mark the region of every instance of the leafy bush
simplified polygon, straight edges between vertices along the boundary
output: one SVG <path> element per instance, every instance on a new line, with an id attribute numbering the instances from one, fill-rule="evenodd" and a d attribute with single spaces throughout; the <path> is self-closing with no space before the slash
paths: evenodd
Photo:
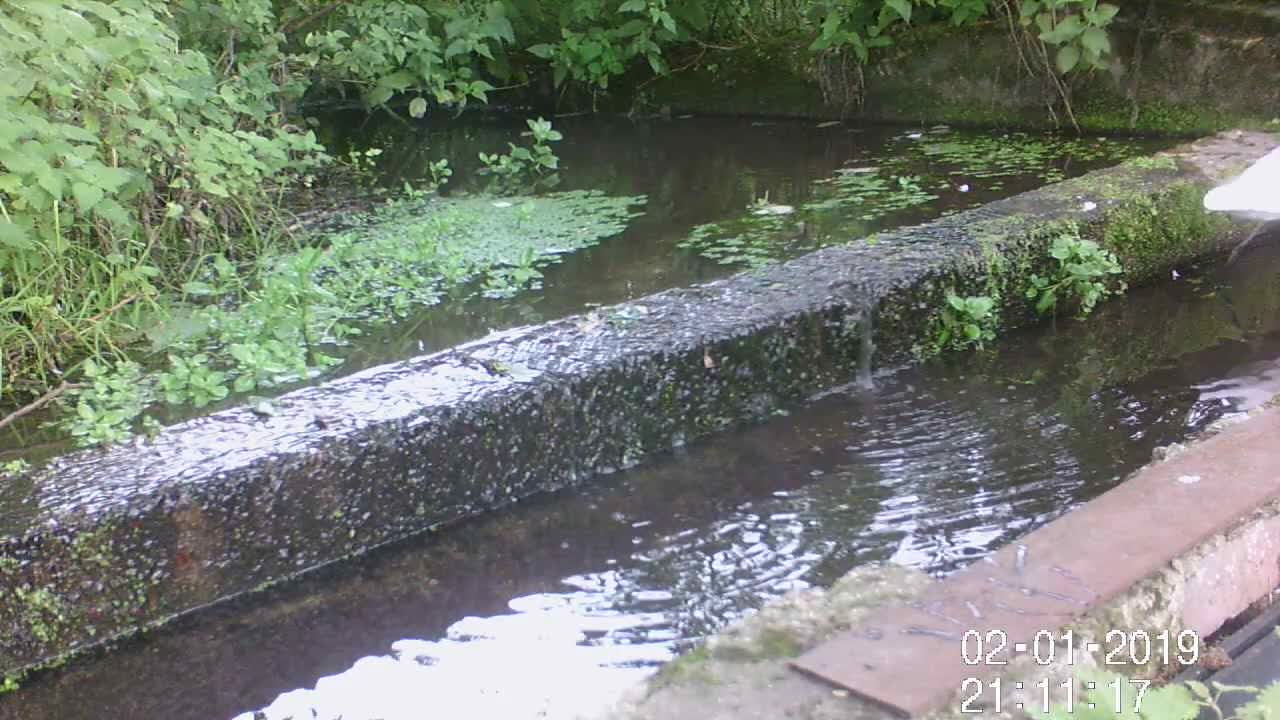
<path id="1" fill-rule="evenodd" d="M 1020 0 L 1020 21 L 1024 27 L 1034 27 L 1039 31 L 1036 37 L 1042 42 L 1055 48 L 1054 64 L 1058 72 L 1065 74 L 1078 68 L 1091 69 L 1103 69 L 1107 67 L 1111 44 L 1106 30 L 1119 11 L 1118 6 L 1093 0 Z"/>
<path id="2" fill-rule="evenodd" d="M 161 287 L 207 252 L 241 253 L 238 229 L 253 221 L 272 198 L 269 193 L 314 168 L 324 157 L 312 134 L 293 130 L 240 77 L 220 75 L 202 53 L 181 48 L 161 3 L 153 0 L 14 0 L 0 7 L 0 65 L 8 70 L 0 80 L 0 295 L 0 347 L 4 347 L 0 379 L 59 372 L 80 353 L 99 353 L 130 333 L 128 307 L 153 298 Z"/>
<path id="3" fill-rule="evenodd" d="M 562 4 L 559 18 L 560 39 L 529 46 L 529 53 L 551 62 L 556 86 L 562 84 L 567 78 L 603 89 L 608 88 L 610 78 L 622 74 L 633 60 L 643 59 L 658 75 L 666 71 L 663 47 L 688 38 L 687 32 L 677 21 L 678 11 L 669 6 L 668 0 L 625 0 L 619 4 L 612 0 L 573 0 Z M 703 3 L 680 3 L 687 10 L 683 18 L 697 27 L 705 20 Z"/>
<path id="4" fill-rule="evenodd" d="M 303 40 L 307 50 L 300 59 L 313 70 L 319 83 L 342 89 L 356 87 L 370 106 L 380 106 L 399 93 L 417 94 L 410 108 L 413 115 L 420 117 L 427 111 L 427 96 L 444 105 L 464 106 L 469 98 L 484 101 L 493 86 L 481 77 L 485 69 L 504 76 L 502 47 L 515 41 L 514 29 L 504 3 L 415 3 L 396 0 L 368 0 L 344 4 L 328 18 L 329 28 L 307 33 Z"/>

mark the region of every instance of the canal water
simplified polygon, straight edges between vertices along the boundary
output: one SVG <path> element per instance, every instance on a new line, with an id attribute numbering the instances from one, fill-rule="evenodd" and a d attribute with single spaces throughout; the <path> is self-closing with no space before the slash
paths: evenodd
<path id="1" fill-rule="evenodd" d="M 397 321 L 358 325 L 363 333 L 349 345 L 322 349 L 343 361 L 322 377 L 329 378 L 447 348 L 505 328 L 546 321 L 668 289 L 710 280 L 765 262 L 789 258 L 824 245 L 861 240 L 878 231 L 932 219 L 1172 145 L 1174 140 L 951 129 L 944 126 L 914 128 L 868 127 L 836 122 L 693 117 L 639 120 L 579 116 L 554 121 L 565 137 L 553 146 L 560 159 L 558 173 L 539 182 L 536 192 L 595 191 L 610 197 L 643 197 L 625 230 L 576 252 L 561 253 L 552 248 L 537 254 L 542 276 L 533 286 L 500 298 L 486 297 L 478 283 L 457 288 L 436 305 L 412 307 Z M 480 173 L 479 152 L 506 152 L 509 142 L 527 144 L 520 119 L 486 115 L 422 126 L 358 116 L 325 118 L 323 139 L 338 158 L 373 148 L 384 149 L 373 185 L 397 197 L 405 183 L 422 183 L 435 160 L 449 158 L 455 172 L 443 189 L 444 203 L 425 203 L 422 216 L 449 207 L 449 201 L 497 190 L 526 192 L 529 188 L 495 188 L 493 176 Z M 403 237 L 406 247 L 415 244 L 413 215 L 352 212 L 371 188 L 327 188 L 303 214 L 329 207 L 318 233 L 364 227 L 369 233 Z M 20 457 L 37 462 L 69 448 L 66 437 L 46 426 L 50 413 L 34 413 L 0 433 L 0 461 Z M 156 412 L 165 425 L 245 401 L 245 394 L 234 395 L 201 410 L 171 405 Z M 518 198 L 494 199 L 492 213 L 519 213 L 524 205 Z M 274 387 L 272 394 L 301 386 L 295 383 Z"/>
<path id="2" fill-rule="evenodd" d="M 1167 282 L 1106 304 L 1092 316 L 1002 338 L 988 354 L 963 354 L 918 367 L 877 369 L 872 388 L 838 388 L 755 427 L 693 445 L 640 467 L 402 543 L 125 643 L 109 656 L 86 659 L 33 678 L 20 692 L 0 699 L 2 720 L 77 720 L 90 718 L 400 720 L 436 718 L 574 718 L 595 712 L 697 640 L 791 589 L 829 584 L 850 569 L 870 563 L 898 563 L 943 576 L 1113 486 L 1162 445 L 1185 439 L 1226 414 L 1247 411 L 1280 389 L 1280 243 L 1263 244 L 1230 267 L 1183 267 Z"/>
<path id="3" fill-rule="evenodd" d="M 641 212 L 624 232 L 544 268 L 539 285 L 509 298 L 495 299 L 465 292 L 384 328 L 373 329 L 363 341 L 343 352 L 345 373 L 462 343 L 494 330 L 560 318 L 599 305 L 623 302 L 659 291 L 715 279 L 762 262 L 790 258 L 821 246 L 860 240 L 882 230 L 922 222 L 1172 146 L 1172 139 L 1092 136 L 954 129 L 944 126 L 902 128 L 800 120 L 694 117 L 634 121 L 624 118 L 585 117 L 556 120 L 566 139 L 553 145 L 561 161 L 555 184 L 545 191 L 594 190 L 609 196 L 644 196 Z M 519 120 L 496 116 L 431 130 L 386 121 L 370 127 L 336 117 L 329 125 L 347 130 L 328 139 L 338 153 L 369 146 L 394 147 L 382 164 L 382 184 L 390 189 L 428 177 L 431 160 L 448 156 L 456 171 L 442 193 L 452 197 L 491 190 L 492 178 L 478 172 L 477 153 L 506 151 L 508 142 L 524 143 Z M 773 215 L 768 208 L 791 208 L 791 214 Z"/>

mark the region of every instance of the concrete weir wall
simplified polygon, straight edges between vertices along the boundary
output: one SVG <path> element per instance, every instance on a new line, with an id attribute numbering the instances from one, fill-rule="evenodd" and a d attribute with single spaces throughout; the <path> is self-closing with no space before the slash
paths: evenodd
<path id="1" fill-rule="evenodd" d="M 420 531 L 636 464 L 657 453 L 850 381 L 858 370 L 865 334 L 873 333 L 878 363 L 905 360 L 930 337 L 948 290 L 983 289 L 1000 295 L 1004 329 L 1036 321 L 1022 294 L 1023 272 L 1044 267 L 1051 238 L 1072 222 L 1116 252 L 1134 284 L 1166 273 L 1170 266 L 1221 250 L 1236 239 L 1235 230 L 1200 209 L 1203 190 L 1265 153 L 1275 141 L 1262 134 L 1231 133 L 1183 146 L 1158 158 L 1136 161 L 915 227 L 820 251 L 767 269 L 633 301 L 625 314 L 604 312 L 502 333 L 455 349 L 386 366 L 281 397 L 270 418 L 237 408 L 168 428 L 150 441 L 70 454 L 0 489 L 0 675 L 13 676 L 80 650 Z"/>

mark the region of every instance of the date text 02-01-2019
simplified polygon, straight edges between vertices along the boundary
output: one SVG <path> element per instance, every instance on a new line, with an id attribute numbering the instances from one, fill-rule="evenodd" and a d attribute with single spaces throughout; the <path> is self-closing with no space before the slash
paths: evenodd
<path id="1" fill-rule="evenodd" d="M 1100 662 L 1104 665 L 1141 666 L 1153 662 L 1163 666 L 1174 664 L 1187 666 L 1198 663 L 1201 645 L 1197 632 L 1190 630 L 1174 633 L 1167 631 L 1152 633 L 1141 630 L 1112 630 L 1106 633 L 1101 642 L 1085 638 L 1077 638 L 1071 630 L 1061 631 L 1039 630 L 1029 642 L 1011 642 L 1005 630 L 989 629 L 984 631 L 970 629 L 964 633 L 960 650 L 965 665 L 1002 666 L 1019 657 L 1029 657 L 1038 665 L 1048 665 L 1058 662 L 1068 665 L 1075 663 L 1075 650 L 1080 649 L 1091 656 L 1101 652 Z"/>

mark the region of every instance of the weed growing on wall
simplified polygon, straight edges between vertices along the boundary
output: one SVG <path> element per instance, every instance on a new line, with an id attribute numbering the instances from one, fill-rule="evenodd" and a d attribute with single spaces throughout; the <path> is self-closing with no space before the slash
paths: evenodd
<path id="1" fill-rule="evenodd" d="M 1061 302 L 1075 306 L 1082 317 L 1091 313 L 1098 301 L 1108 295 L 1124 291 L 1124 282 L 1111 282 L 1109 277 L 1123 274 L 1123 269 L 1112 252 L 1103 249 L 1094 241 L 1081 238 L 1077 230 L 1073 228 L 1056 235 L 1048 251 L 1054 266 L 1052 274 L 1045 276 L 1032 274 L 1025 294 L 1028 300 L 1033 300 L 1037 311 L 1043 314 L 1055 314 Z"/>
<path id="2" fill-rule="evenodd" d="M 960 350 L 972 347 L 980 350 L 984 348 L 985 344 L 995 339 L 998 320 L 996 312 L 996 300 L 989 296 L 979 296 L 961 297 L 953 291 L 947 293 L 944 307 L 938 315 L 937 327 L 934 334 L 934 343 L 937 353 L 947 348 Z"/>

